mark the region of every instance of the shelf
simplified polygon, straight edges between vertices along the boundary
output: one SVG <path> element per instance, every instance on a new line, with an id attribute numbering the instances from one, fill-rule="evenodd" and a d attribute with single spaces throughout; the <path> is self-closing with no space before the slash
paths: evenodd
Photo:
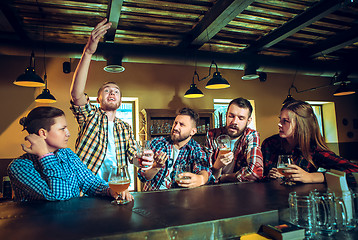
<path id="1" fill-rule="evenodd" d="M 154 137 L 165 136 L 169 136 L 171 129 L 173 123 L 176 115 L 176 110 L 158 109 L 143 109 L 141 112 L 142 117 L 141 122 L 142 126 L 140 126 L 141 131 L 140 136 L 147 138 L 145 139 L 150 139 Z M 213 128 L 213 122 L 214 116 L 213 118 L 214 109 L 202 109 L 196 110 L 199 115 L 199 123 L 197 127 L 198 132 L 192 137 L 201 144 L 203 144 L 205 140 L 206 133 L 208 129 Z M 162 128 L 166 129 L 164 133 L 159 132 Z"/>

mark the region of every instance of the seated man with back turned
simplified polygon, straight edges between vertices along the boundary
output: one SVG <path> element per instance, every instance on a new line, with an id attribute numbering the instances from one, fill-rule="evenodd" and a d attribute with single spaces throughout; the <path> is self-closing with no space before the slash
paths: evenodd
<path id="1" fill-rule="evenodd" d="M 145 182 L 144 191 L 162 190 L 172 188 L 177 186 L 191 188 L 206 184 L 211 176 L 210 165 L 208 155 L 204 152 L 202 148 L 192 137 L 197 132 L 197 128 L 196 128 L 199 116 L 196 112 L 188 108 L 184 108 L 179 111 L 172 126 L 170 137 L 161 137 L 153 139 L 150 146 L 155 153 L 155 162 L 152 168 L 148 170 L 139 169 L 138 176 L 142 182 Z M 175 177 L 178 172 L 181 180 L 177 183 L 175 181 Z"/>
<path id="2" fill-rule="evenodd" d="M 248 126 L 252 120 L 252 107 L 249 101 L 243 98 L 236 98 L 229 103 L 226 115 L 226 126 L 219 128 L 209 130 L 207 134 L 207 140 L 206 145 L 211 152 L 212 172 L 217 182 L 235 182 L 252 181 L 261 179 L 263 175 L 263 165 L 262 154 L 260 146 L 260 140 L 258 132 L 248 127 Z M 229 136 L 231 139 L 231 152 L 224 154 L 219 154 L 219 150 L 215 141 L 217 137 L 224 134 Z"/>

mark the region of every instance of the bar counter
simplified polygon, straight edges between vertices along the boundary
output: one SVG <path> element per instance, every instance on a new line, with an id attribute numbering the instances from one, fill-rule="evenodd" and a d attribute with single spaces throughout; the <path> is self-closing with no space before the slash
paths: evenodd
<path id="1" fill-rule="evenodd" d="M 178 189 L 156 192 L 143 192 L 133 193 L 134 201 L 126 205 L 116 206 L 110 204 L 111 199 L 90 197 L 75 198 L 68 201 L 49 202 L 41 201 L 18 203 L 10 201 L 0 203 L 0 239 L 24 239 L 28 240 L 37 239 L 234 239 L 246 233 L 256 232 L 261 224 L 274 223 L 278 221 L 280 211 L 284 212 L 288 207 L 288 195 L 290 191 L 307 192 L 316 189 L 323 190 L 327 187 L 323 184 L 307 184 L 292 186 L 282 186 L 276 181 L 256 183 L 237 183 L 207 186 L 190 189 Z"/>

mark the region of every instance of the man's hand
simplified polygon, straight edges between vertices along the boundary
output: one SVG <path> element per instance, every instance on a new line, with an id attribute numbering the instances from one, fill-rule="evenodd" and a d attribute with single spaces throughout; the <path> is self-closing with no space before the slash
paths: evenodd
<path id="1" fill-rule="evenodd" d="M 208 180 L 208 173 L 205 171 L 200 171 L 199 174 L 196 174 L 188 172 L 181 173 L 178 175 L 180 179 L 179 182 L 177 182 L 179 186 L 188 188 L 192 188 L 200 186 L 206 184 L 206 183 Z"/>
<path id="2" fill-rule="evenodd" d="M 107 20 L 106 18 L 99 23 L 97 25 L 92 31 L 87 43 L 85 47 L 85 52 L 92 55 L 94 54 L 97 48 L 99 40 L 106 34 L 108 29 L 111 27 L 112 23 L 109 22 L 107 23 L 106 24 Z"/>
<path id="3" fill-rule="evenodd" d="M 154 161 L 153 168 L 160 168 L 164 167 L 166 162 L 168 158 L 168 155 L 164 152 L 156 152 L 154 155 Z"/>
<path id="4" fill-rule="evenodd" d="M 218 170 L 229 164 L 233 161 L 234 156 L 233 152 L 229 151 L 231 152 L 225 154 L 221 154 L 219 153 L 217 158 L 214 163 L 213 167 Z"/>
<path id="5" fill-rule="evenodd" d="M 31 145 L 28 147 L 23 144 L 21 144 L 23 150 L 28 153 L 36 155 L 39 157 L 49 153 L 50 151 L 48 150 L 47 143 L 46 143 L 44 138 L 38 135 L 34 134 L 29 134 L 29 135 L 25 137 L 25 140 L 29 141 Z"/>
<path id="6" fill-rule="evenodd" d="M 136 153 L 136 155 L 133 160 L 133 164 L 138 167 L 142 169 L 143 170 L 148 170 L 152 168 L 154 163 L 154 154 L 152 150 L 144 150 L 144 151 L 139 157 Z"/>
<path id="7" fill-rule="evenodd" d="M 128 190 L 126 190 L 122 192 L 119 194 L 118 194 L 110 188 L 109 191 L 110 194 L 113 198 L 118 199 L 118 198 L 123 199 L 130 201 L 133 201 L 134 199 L 134 198 L 130 193 Z"/>

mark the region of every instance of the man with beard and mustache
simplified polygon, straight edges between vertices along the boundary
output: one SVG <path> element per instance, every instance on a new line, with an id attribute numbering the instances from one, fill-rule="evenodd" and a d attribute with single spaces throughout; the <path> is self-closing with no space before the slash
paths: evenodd
<path id="1" fill-rule="evenodd" d="M 248 127 L 252 119 L 251 115 L 252 111 L 252 107 L 249 101 L 243 98 L 238 98 L 231 101 L 229 104 L 226 115 L 226 126 L 219 128 L 209 130 L 207 134 L 207 140 L 206 145 L 211 152 L 212 172 L 217 182 L 235 182 L 252 181 L 261 179 L 263 175 L 263 160 L 260 145 L 260 140 L 258 132 Z M 220 154 L 215 140 L 221 135 L 228 135 L 231 140 L 231 152 L 224 154 Z"/>
<path id="2" fill-rule="evenodd" d="M 148 191 L 161 190 L 178 187 L 182 187 L 191 188 L 200 186 L 206 184 L 211 176 L 210 165 L 208 156 L 202 148 L 192 137 L 197 131 L 197 123 L 199 119 L 199 115 L 193 110 L 189 108 L 182 108 L 179 112 L 174 121 L 171 130 L 170 137 L 161 137 L 153 139 L 151 143 L 152 150 L 161 157 L 156 158 L 156 162 L 150 170 L 139 169 L 138 176 L 141 181 L 145 182 L 144 191 Z M 174 181 L 177 175 L 181 178 L 179 182 Z"/>
<path id="3" fill-rule="evenodd" d="M 134 159 L 135 151 L 135 143 L 131 126 L 127 123 L 116 117 L 116 112 L 121 104 L 121 92 L 119 86 L 114 82 L 110 82 L 104 83 L 98 91 L 97 96 L 97 101 L 100 106 L 99 108 L 90 103 L 88 96 L 84 93 L 91 59 L 97 48 L 99 40 L 104 36 L 112 23 L 107 23 L 107 19 L 103 19 L 93 30 L 84 49 L 82 56 L 75 71 L 71 87 L 71 109 L 79 125 L 79 132 L 75 147 L 78 155 L 81 159 L 93 173 L 99 176 L 108 183 L 109 170 L 118 163 L 122 165 L 132 163 L 139 167 L 136 157 Z M 153 165 L 153 152 L 151 151 L 143 159 L 148 160 L 141 163 L 149 168 Z M 121 197 L 130 201 L 134 199 L 127 189 L 126 191 L 121 193 Z"/>

